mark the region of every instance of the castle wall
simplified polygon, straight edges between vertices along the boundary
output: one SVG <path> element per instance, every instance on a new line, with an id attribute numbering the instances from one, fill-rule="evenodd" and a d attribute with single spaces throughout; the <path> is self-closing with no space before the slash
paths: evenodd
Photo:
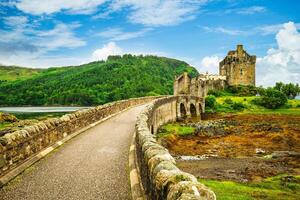
<path id="1" fill-rule="evenodd" d="M 207 96 L 208 91 L 211 90 L 220 90 L 225 88 L 226 82 L 226 77 L 217 75 L 201 74 L 198 77 L 190 79 L 187 74 L 179 76 L 174 82 L 174 95 L 188 95 L 200 97 L 204 97 Z"/>
<path id="2" fill-rule="evenodd" d="M 174 84 L 174 93 L 172 93 L 176 96 L 177 95 L 188 94 L 190 90 L 191 79 L 190 78 L 188 74 L 186 73 L 188 72 L 184 72 L 184 73 L 175 79 Z"/>

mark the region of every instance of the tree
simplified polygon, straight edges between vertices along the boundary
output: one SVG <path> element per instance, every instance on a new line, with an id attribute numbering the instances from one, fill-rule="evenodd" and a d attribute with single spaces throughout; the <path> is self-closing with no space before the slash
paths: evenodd
<path id="1" fill-rule="evenodd" d="M 121 56 L 111 56 L 105 61 L 97 61 L 79 66 L 75 66 L 58 68 L 52 68 L 39 71 L 39 74 L 29 79 L 22 79 L 14 81 L 10 81 L 0 84 L 0 105 L 97 105 L 121 99 L 125 99 L 150 95 L 163 95 L 172 94 L 174 77 L 187 71 L 192 76 L 198 75 L 197 70 L 186 63 L 178 60 L 163 57 L 151 56 L 137 56 L 128 54 Z"/>
<path id="2" fill-rule="evenodd" d="M 263 95 L 262 93 L 261 99 L 257 102 L 261 105 L 267 108 L 274 109 L 279 108 L 279 107 L 284 105 L 287 101 L 287 99 L 286 95 L 282 92 L 276 89 L 272 88 L 267 88 L 269 89 L 264 90 Z"/>
<path id="3" fill-rule="evenodd" d="M 277 82 L 275 86 L 274 85 L 274 89 L 275 89 L 282 92 L 290 99 L 294 99 L 300 92 L 300 88 L 298 84 L 288 83 L 290 84 L 285 84 L 281 82 Z"/>
<path id="4" fill-rule="evenodd" d="M 205 107 L 208 108 L 212 109 L 215 108 L 216 102 L 216 97 L 212 95 L 208 95 L 205 99 Z"/>

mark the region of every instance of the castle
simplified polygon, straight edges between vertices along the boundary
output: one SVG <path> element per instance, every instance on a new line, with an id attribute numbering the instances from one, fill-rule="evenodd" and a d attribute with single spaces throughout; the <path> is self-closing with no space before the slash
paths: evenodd
<path id="1" fill-rule="evenodd" d="M 237 45 L 237 49 L 234 51 L 229 51 L 227 55 L 219 64 L 219 75 L 212 75 L 207 73 L 205 74 L 201 74 L 194 78 L 190 78 L 186 72 L 179 76 L 175 78 L 174 85 L 174 95 L 190 95 L 194 96 L 205 97 L 209 90 L 216 89 L 223 89 L 227 86 L 246 85 L 255 85 L 255 70 L 256 56 L 251 56 L 243 49 L 243 45 Z"/>

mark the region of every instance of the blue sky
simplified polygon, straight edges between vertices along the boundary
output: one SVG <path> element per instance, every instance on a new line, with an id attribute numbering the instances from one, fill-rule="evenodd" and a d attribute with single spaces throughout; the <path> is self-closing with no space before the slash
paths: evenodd
<path id="1" fill-rule="evenodd" d="M 29 67 L 43 67 L 76 65 L 106 58 L 109 54 L 123 54 L 127 53 L 140 54 L 152 54 L 180 59 L 185 61 L 194 66 L 201 72 L 218 73 L 218 63 L 226 54 L 230 50 L 235 49 L 236 45 L 241 43 L 250 54 L 257 55 L 257 85 L 271 85 L 278 81 L 300 83 L 300 2 L 296 0 L 274 0 L 270 1 L 260 0 L 112 0 L 49 0 L 45 2 L 38 0 L 0 0 L 0 63 L 6 65 L 17 65 Z"/>

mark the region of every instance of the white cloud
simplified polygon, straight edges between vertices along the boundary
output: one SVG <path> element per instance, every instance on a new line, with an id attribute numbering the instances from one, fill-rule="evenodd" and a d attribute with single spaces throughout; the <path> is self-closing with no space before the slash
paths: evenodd
<path id="1" fill-rule="evenodd" d="M 201 73 L 208 72 L 212 74 L 218 74 L 219 72 L 219 63 L 221 60 L 221 58 L 219 56 L 215 55 L 213 56 L 207 56 L 202 59 L 200 65 L 200 67 L 198 67 L 198 71 Z"/>
<path id="2" fill-rule="evenodd" d="M 3 21 L 6 26 L 5 29 L 0 29 L 0 62 L 4 64 L 11 65 L 19 65 L 23 66 L 25 65 L 35 67 L 35 63 L 37 67 L 42 66 L 48 65 L 42 61 L 46 61 L 49 63 L 50 58 L 45 58 L 45 55 L 51 51 L 54 51 L 63 48 L 74 48 L 83 46 L 87 43 L 79 37 L 75 36 L 74 29 L 78 28 L 81 25 L 79 23 L 75 23 L 65 24 L 57 21 L 52 29 L 42 30 L 37 27 L 34 23 L 24 16 L 12 16 L 8 17 L 5 17 Z M 40 59 L 40 62 L 37 61 Z"/>
<path id="3" fill-rule="evenodd" d="M 289 22 L 284 24 L 280 31 L 276 35 L 277 46 L 279 46 L 275 49 L 269 49 L 266 56 L 257 59 L 257 85 L 274 85 L 275 83 L 280 81 L 285 82 L 289 82 L 300 83 L 300 33 L 297 31 L 296 26 L 293 22 Z"/>
<path id="4" fill-rule="evenodd" d="M 36 39 L 33 42 L 34 45 L 48 51 L 56 50 L 60 48 L 72 48 L 84 46 L 86 43 L 85 41 L 79 38 L 74 35 L 73 30 L 79 26 L 81 26 L 77 23 L 72 23 L 68 25 L 67 25 L 63 23 L 57 23 L 53 29 L 45 31 L 35 31 L 36 35 Z"/>
<path id="5" fill-rule="evenodd" d="M 101 11 L 101 13 L 97 14 L 93 17 L 94 19 L 107 18 L 111 13 L 123 10 L 128 14 L 127 18 L 132 23 L 140 24 L 148 26 L 166 26 L 175 25 L 189 20 L 194 19 L 201 5 L 205 4 L 208 0 L 132 0 L 62 0 L 51 0 L 46 2 L 42 2 L 39 0 L 14 0 L 13 2 L 16 8 L 26 13 L 34 15 L 41 15 L 45 14 L 47 15 L 60 12 L 65 12 L 71 14 L 92 14 L 97 12 L 99 7 L 100 6 L 107 3 L 109 6 L 108 10 Z"/>
<path id="6" fill-rule="evenodd" d="M 167 56 L 167 54 L 163 52 L 156 52 L 146 51 L 132 50 L 132 47 L 130 50 L 124 49 L 120 47 L 114 42 L 110 42 L 106 44 L 101 47 L 103 48 L 97 49 L 93 52 L 91 57 L 90 60 L 91 61 L 106 60 L 108 56 L 113 55 L 122 55 L 126 54 L 139 55 L 150 55 L 163 56 Z"/>
<path id="7" fill-rule="evenodd" d="M 274 25 L 269 25 L 259 26 L 255 28 L 255 32 L 260 33 L 263 35 L 266 35 L 275 34 L 280 30 L 281 30 L 284 25 L 285 24 L 272 24 Z M 300 23 L 295 23 L 296 28 L 299 29 L 300 29 Z"/>
<path id="8" fill-rule="evenodd" d="M 97 11 L 97 7 L 103 4 L 106 0 L 51 0 L 44 2 L 46 1 L 36 0 L 18 0 L 20 1 L 15 1 L 15 6 L 20 10 L 26 13 L 32 14 L 35 15 L 50 14 L 62 11 L 68 11 L 69 13 L 76 14 L 91 14 Z"/>
<path id="9" fill-rule="evenodd" d="M 233 36 L 240 35 L 245 35 L 248 33 L 245 31 L 234 29 L 227 28 L 221 27 L 208 27 L 206 26 L 201 28 L 207 32 L 220 33 L 221 33 Z"/>
<path id="10" fill-rule="evenodd" d="M 241 7 L 231 8 L 223 10 L 221 10 L 216 12 L 212 12 L 212 14 L 222 15 L 225 14 L 230 14 L 247 15 L 251 15 L 255 14 L 262 13 L 266 12 L 267 10 L 265 7 L 261 6 L 251 6 L 249 7 Z"/>
<path id="11" fill-rule="evenodd" d="M 194 18 L 201 5 L 207 2 L 206 0 L 163 0 L 147 0 L 143 1 L 137 0 L 115 0 L 111 5 L 111 10 L 115 11 L 127 8 L 131 11 L 128 17 L 129 21 L 133 23 L 141 24 L 149 26 L 163 26 L 174 25 L 190 20 Z"/>
<path id="12" fill-rule="evenodd" d="M 113 55 L 122 55 L 124 53 L 122 49 L 114 42 L 108 42 L 110 43 L 106 44 L 101 48 L 94 51 L 92 55 L 92 60 L 106 60 L 108 56 Z"/>
<path id="13" fill-rule="evenodd" d="M 250 15 L 258 13 L 261 13 L 266 12 L 266 8 L 261 6 L 250 6 L 252 7 L 237 9 L 236 12 L 237 14 Z"/>
<path id="14" fill-rule="evenodd" d="M 118 41 L 131 39 L 143 36 L 144 35 L 148 32 L 152 30 L 153 29 L 147 28 L 138 31 L 132 32 L 125 32 L 120 28 L 111 28 L 97 34 L 98 35 L 104 38 L 108 38 L 113 41 Z"/>
<path id="15" fill-rule="evenodd" d="M 11 16 L 7 17 L 4 17 L 4 21 L 3 19 L 4 24 L 8 26 L 8 27 L 19 28 L 24 27 L 28 22 L 28 18 L 25 16 Z"/>
<path id="16" fill-rule="evenodd" d="M 8 66 L 12 65 L 25 67 L 34 68 L 41 68 L 56 67 L 77 65 L 86 63 L 90 61 L 88 58 L 79 57 L 75 57 L 47 56 L 38 56 L 31 54 L 26 53 L 21 55 L 11 55 L 9 59 L 6 59 L 3 63 L 1 60 L 1 63 Z"/>
<path id="17" fill-rule="evenodd" d="M 216 27 L 200 26 L 204 31 L 214 33 L 221 33 L 232 36 L 238 36 L 236 35 L 243 36 L 248 36 L 257 34 L 264 35 L 270 35 L 275 34 L 280 30 L 281 30 L 284 25 L 285 24 L 274 24 L 272 25 L 265 25 L 249 28 L 235 29 L 224 27 Z M 295 23 L 295 27 L 298 29 L 300 29 L 300 23 Z"/>

